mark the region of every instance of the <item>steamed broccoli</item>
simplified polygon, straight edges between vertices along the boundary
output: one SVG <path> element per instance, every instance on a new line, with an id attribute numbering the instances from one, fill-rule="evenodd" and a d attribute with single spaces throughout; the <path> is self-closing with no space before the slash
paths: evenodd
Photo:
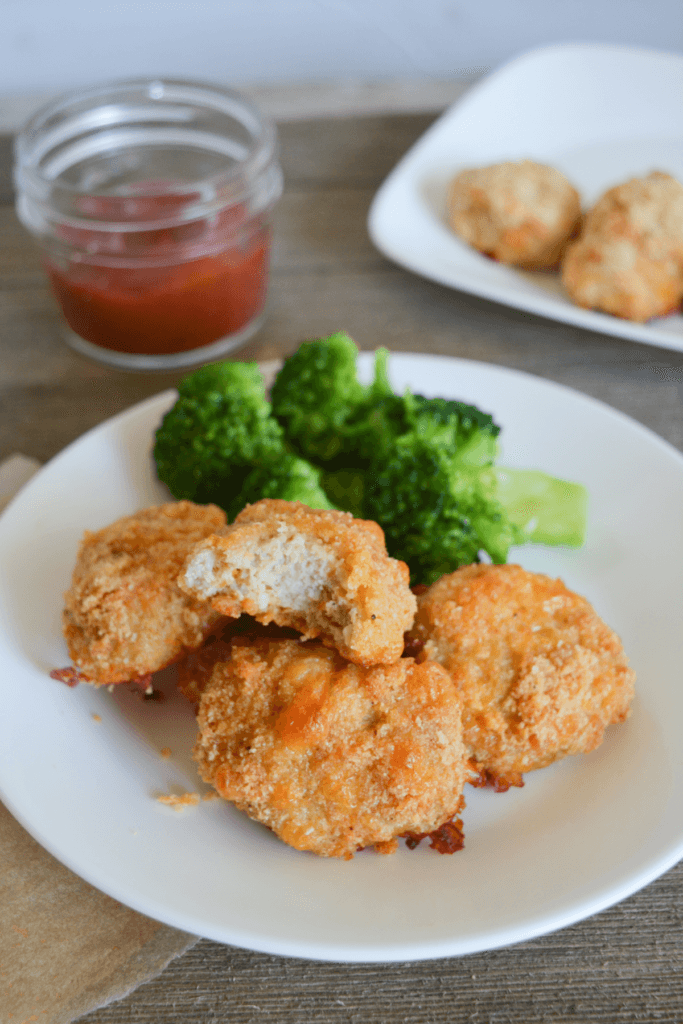
<path id="1" fill-rule="evenodd" d="M 335 463 L 345 468 L 366 469 L 379 454 L 387 449 L 394 439 L 407 429 L 405 397 L 394 393 L 389 382 L 387 371 L 388 353 L 387 349 L 378 349 L 375 354 L 374 376 L 371 385 L 364 387 L 361 399 L 349 412 L 339 431 L 340 439 L 340 452 Z"/>
<path id="2" fill-rule="evenodd" d="M 364 501 L 365 514 L 382 524 L 389 553 L 410 565 L 412 583 L 430 583 L 461 565 L 479 561 L 481 552 L 486 551 L 494 563 L 505 563 L 511 546 L 531 542 L 580 547 L 585 537 L 586 489 L 535 470 L 504 469 L 495 465 L 496 442 L 491 423 L 473 424 L 465 431 L 455 413 L 442 422 L 418 418 L 415 428 L 397 438 L 389 451 L 367 473 Z"/>
<path id="3" fill-rule="evenodd" d="M 154 453 L 159 477 L 177 498 L 188 498 L 199 503 L 214 502 L 224 509 L 230 521 L 248 504 L 264 497 L 273 497 L 302 502 L 313 508 L 334 508 L 320 485 L 320 470 L 287 450 L 282 429 L 272 416 L 257 364 L 225 362 L 203 366 L 180 384 L 178 400 L 164 418 L 157 432 Z"/>
<path id="4" fill-rule="evenodd" d="M 478 432 L 493 439 L 497 438 L 501 429 L 494 421 L 491 415 L 473 406 L 460 401 L 438 398 L 426 398 L 420 395 L 412 395 L 408 392 L 405 397 L 407 401 L 412 398 L 410 417 L 414 427 L 420 422 L 447 423 L 457 421 L 457 433 L 458 443 L 462 443 Z"/>
<path id="5" fill-rule="evenodd" d="M 360 517 L 375 519 L 384 528 L 389 554 L 408 562 L 413 583 L 428 583 L 485 553 L 495 562 L 505 562 L 511 545 L 532 542 L 578 546 L 584 539 L 586 493 L 583 488 L 532 470 L 508 470 L 497 466 L 499 428 L 490 415 L 466 403 L 393 392 L 387 376 L 387 351 L 377 351 L 373 383 L 363 386 L 356 376 L 357 345 L 342 332 L 304 344 L 286 361 L 273 386 L 271 408 L 256 364 L 226 362 L 203 367 L 181 382 L 178 400 L 158 429 L 154 453 L 159 475 L 176 497 L 220 504 L 231 520 L 245 505 L 267 496 L 300 501 L 314 508 L 342 508 Z"/>
<path id="6" fill-rule="evenodd" d="M 579 547 L 584 543 L 587 508 L 587 493 L 584 487 L 549 475 L 537 470 L 515 469 L 496 467 L 497 495 L 506 510 L 508 516 L 522 534 L 524 542 Z"/>
<path id="7" fill-rule="evenodd" d="M 430 583 L 461 565 L 478 561 L 480 550 L 486 550 L 494 562 L 505 563 L 510 545 L 524 541 L 523 533 L 509 518 L 497 495 L 497 478 L 489 445 L 490 434 L 474 429 L 464 444 L 458 445 L 458 418 L 452 415 L 446 422 L 424 422 L 396 439 L 388 455 L 368 472 L 365 499 L 365 513 L 383 526 L 389 554 L 408 562 L 412 583 Z"/>
<path id="8" fill-rule="evenodd" d="M 159 478 L 166 483 L 174 497 L 202 503 L 214 502 L 227 510 L 232 507 L 254 466 L 277 463 L 286 450 L 282 428 L 272 416 L 257 363 L 226 362 L 205 365 L 180 382 L 178 400 L 164 417 L 156 435 L 154 454 Z"/>
<path id="9" fill-rule="evenodd" d="M 500 429 L 489 414 L 463 402 L 406 393 L 394 394 L 388 379 L 386 349 L 376 352 L 373 383 L 363 387 L 356 376 L 357 346 L 345 333 L 303 344 L 285 363 L 273 389 L 273 408 L 295 448 L 323 468 L 322 485 L 331 503 L 358 516 L 376 519 L 385 531 L 389 553 L 408 562 L 414 582 L 428 582 L 480 557 L 485 550 L 494 562 L 505 562 L 510 546 L 531 541 L 580 545 L 585 517 L 585 491 L 536 471 L 501 470 L 496 464 Z"/>
<path id="10" fill-rule="evenodd" d="M 497 438 L 500 430 L 490 415 L 462 402 L 437 398 L 429 398 L 406 391 L 402 394 L 382 397 L 374 408 L 368 403 L 367 407 L 359 409 L 354 419 L 347 424 L 345 431 L 354 442 L 358 465 L 373 465 L 386 456 L 397 439 L 407 433 L 425 434 L 441 426 L 449 425 L 452 430 L 451 446 L 453 450 L 468 451 L 468 461 L 493 460 L 497 452 Z"/>
<path id="11" fill-rule="evenodd" d="M 321 471 L 305 460 L 290 453 L 284 453 L 276 461 L 256 466 L 247 476 L 241 491 L 235 501 L 234 516 L 247 504 L 255 502 L 263 498 L 277 498 L 289 501 L 299 501 L 311 508 L 328 510 L 335 508 L 321 486 Z M 233 519 L 233 510 L 229 509 L 229 515 Z"/>
<path id="12" fill-rule="evenodd" d="M 295 353 L 286 360 L 274 383 L 271 394 L 273 413 L 284 429 L 288 439 L 304 457 L 315 460 L 328 461 L 338 455 L 342 447 L 341 430 L 347 419 L 363 400 L 366 391 L 358 381 L 356 370 L 357 346 L 345 332 L 339 332 L 327 338 L 303 343 Z"/>
<path id="13" fill-rule="evenodd" d="M 284 363 L 272 389 L 273 412 L 283 427 L 288 440 L 302 454 L 316 462 L 324 463 L 330 473 L 366 470 L 403 434 L 431 423 L 458 422 L 457 443 L 461 444 L 475 434 L 482 440 L 488 436 L 492 445 L 500 430 L 491 416 L 471 405 L 441 398 L 426 398 L 407 391 L 403 394 L 395 394 L 387 377 L 388 351 L 381 348 L 376 351 L 373 382 L 365 387 L 358 381 L 356 366 L 358 350 L 351 338 L 342 331 L 332 336 L 305 343 Z"/>

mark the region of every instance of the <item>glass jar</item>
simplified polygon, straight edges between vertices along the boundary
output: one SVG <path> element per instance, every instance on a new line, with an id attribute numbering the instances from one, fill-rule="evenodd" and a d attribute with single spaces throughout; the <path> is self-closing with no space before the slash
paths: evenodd
<path id="1" fill-rule="evenodd" d="M 64 318 L 66 340 L 75 349 L 99 361 L 127 369 L 168 369 L 214 360 L 244 343 L 263 322 L 270 259 L 272 210 L 283 189 L 275 129 L 240 93 L 203 83 L 180 80 L 140 79 L 107 84 L 70 93 L 39 111 L 22 129 L 15 146 L 15 179 L 18 217 L 41 244 L 46 271 Z"/>

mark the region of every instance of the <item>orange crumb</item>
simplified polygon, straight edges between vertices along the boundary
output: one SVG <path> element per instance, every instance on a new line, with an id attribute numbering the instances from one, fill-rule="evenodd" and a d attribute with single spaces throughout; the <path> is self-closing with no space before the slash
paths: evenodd
<path id="1" fill-rule="evenodd" d="M 165 747 L 161 749 L 160 753 L 163 758 L 168 758 L 171 756 L 172 752 L 170 748 L 169 747 Z"/>
<path id="2" fill-rule="evenodd" d="M 92 716 L 93 720 L 98 723 L 102 721 L 102 719 L 100 715 L 96 713 L 95 712 Z"/>
<path id="3" fill-rule="evenodd" d="M 172 807 L 175 810 L 180 810 L 187 806 L 196 806 L 200 799 L 198 793 L 185 793 L 180 795 L 173 794 L 167 795 L 161 795 L 156 798 L 159 802 Z"/>

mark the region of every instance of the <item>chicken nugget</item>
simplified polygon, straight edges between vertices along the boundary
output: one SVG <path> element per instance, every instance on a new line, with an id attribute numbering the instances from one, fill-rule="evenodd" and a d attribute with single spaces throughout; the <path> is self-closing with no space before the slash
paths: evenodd
<path id="1" fill-rule="evenodd" d="M 448 219 L 453 230 L 469 244 L 486 255 L 503 263 L 531 270 L 549 269 L 556 266 L 568 241 L 578 229 L 581 213 L 579 193 L 557 169 L 528 160 L 518 162 L 504 162 L 485 167 L 462 170 L 451 183 L 448 196 Z"/>
<path id="2" fill-rule="evenodd" d="M 217 611 L 234 618 L 244 611 L 265 624 L 271 622 L 295 629 L 308 638 L 318 637 L 355 663 L 367 666 L 395 661 L 402 655 L 404 633 L 412 624 L 417 602 L 409 587 L 409 567 L 387 555 L 383 531 L 375 522 L 357 519 L 348 512 L 313 510 L 301 503 L 268 498 L 247 506 L 221 535 L 208 538 L 195 546 L 178 581 L 182 591 L 200 601 L 210 601 Z"/>
<path id="3" fill-rule="evenodd" d="M 251 641 L 257 638 L 274 639 L 299 639 L 300 635 L 294 630 L 272 624 L 262 625 L 249 615 L 243 615 L 236 619 L 221 620 L 220 625 L 206 640 L 202 646 L 188 651 L 179 659 L 177 666 L 177 688 L 195 707 L 196 712 L 202 695 L 208 684 L 216 664 L 220 661 L 227 661 L 231 654 L 231 643 L 237 637 L 248 637 Z"/>
<path id="4" fill-rule="evenodd" d="M 409 833 L 415 840 L 438 829 L 460 809 L 466 772 L 458 695 L 447 673 L 435 663 L 404 658 L 392 664 L 362 669 L 319 642 L 238 638 L 232 641 L 230 659 L 217 664 L 201 700 L 198 718 L 200 733 L 194 752 L 202 778 L 252 818 L 266 825 L 290 846 L 328 857 L 351 858 L 357 849 L 373 845 L 384 853 L 394 852 L 399 836 Z"/>
<path id="5" fill-rule="evenodd" d="M 670 313 L 679 307 L 683 298 L 683 186 L 671 176 L 660 172 L 654 172 L 645 178 L 636 178 L 607 191 L 588 213 L 579 239 L 567 249 L 562 268 L 562 282 L 569 296 L 579 306 L 603 311 L 619 317 L 639 322 Z"/>
<path id="6" fill-rule="evenodd" d="M 221 617 L 209 604 L 182 592 L 177 585 L 177 576 L 194 544 L 225 526 L 225 514 L 216 505 L 199 506 L 187 500 L 148 508 L 123 518 L 96 532 L 86 532 L 79 549 L 70 589 L 66 592 L 63 625 L 69 652 L 81 681 L 102 685 L 140 679 L 175 661 L 185 651 L 199 646 Z"/>
<path id="7" fill-rule="evenodd" d="M 496 780 L 500 787 L 521 783 L 520 774 L 548 765 L 566 755 L 593 750 L 601 743 L 607 725 L 627 719 L 636 681 L 618 637 L 598 616 L 588 601 L 567 589 L 561 581 L 511 565 L 470 565 L 440 579 L 418 598 L 418 611 L 411 639 L 425 644 L 420 657 L 434 659 L 444 666 L 455 683 L 463 703 L 463 726 L 466 749 L 478 768 Z"/>

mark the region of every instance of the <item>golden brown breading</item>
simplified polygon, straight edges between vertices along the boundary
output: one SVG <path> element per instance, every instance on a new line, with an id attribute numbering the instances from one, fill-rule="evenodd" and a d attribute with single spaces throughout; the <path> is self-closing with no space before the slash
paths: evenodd
<path id="1" fill-rule="evenodd" d="M 263 624 L 271 622 L 296 629 L 308 638 L 320 637 L 324 643 L 334 647 L 347 659 L 362 665 L 389 663 L 399 658 L 403 650 L 403 635 L 412 623 L 417 602 L 409 588 L 409 567 L 387 555 L 381 528 L 374 522 L 357 519 L 347 512 L 313 510 L 302 504 L 276 499 L 265 499 L 246 507 L 221 535 L 209 538 L 195 546 L 179 579 L 181 590 L 199 600 L 208 601 L 222 614 L 235 617 L 245 611 Z"/>
<path id="2" fill-rule="evenodd" d="M 518 783 L 518 774 L 546 766 L 564 755 L 590 751 L 601 743 L 606 726 L 629 716 L 635 678 L 616 634 L 603 623 L 587 600 L 569 591 L 561 581 L 527 571 L 516 565 L 470 565 L 440 579 L 418 598 L 418 612 L 411 638 L 425 643 L 421 656 L 440 661 L 454 680 L 463 702 L 464 743 L 477 765 L 501 783 Z"/>
<path id="3" fill-rule="evenodd" d="M 199 646 L 211 628 L 220 618 L 220 613 L 207 604 L 181 592 L 175 581 L 188 553 L 196 542 L 224 527 L 226 515 L 214 505 L 198 506 L 187 500 L 144 509 L 94 533 L 87 531 L 80 546 L 70 588 L 65 594 L 64 631 L 71 657 L 81 680 L 101 685 L 137 679 L 157 670 L 177 659 L 186 650 Z"/>
<path id="4" fill-rule="evenodd" d="M 237 637 L 248 637 L 251 641 L 257 638 L 274 639 L 299 639 L 300 635 L 293 630 L 271 624 L 262 625 L 249 615 L 243 615 L 236 619 L 221 620 L 220 628 L 211 634 L 202 646 L 189 651 L 180 658 L 177 665 L 177 686 L 181 693 L 198 709 L 200 699 L 209 682 L 216 662 L 229 660 L 231 642 Z"/>
<path id="5" fill-rule="evenodd" d="M 214 785 L 221 796 L 269 827 L 290 846 L 325 856 L 350 858 L 358 848 L 375 844 L 383 852 L 393 852 L 402 833 L 431 834 L 459 809 L 465 777 L 460 705 L 453 683 L 438 664 L 404 658 L 393 664 L 365 669 L 346 661 L 319 642 L 235 638 L 229 661 L 217 664 L 199 709 L 200 735 L 194 753 L 204 780 Z"/>
<path id="6" fill-rule="evenodd" d="M 518 162 L 505 162 L 460 172 L 451 183 L 448 198 L 448 217 L 451 227 L 468 243 L 481 252 L 503 263 L 533 270 L 549 269 L 556 266 L 567 243 L 578 228 L 581 214 L 579 193 L 560 172 L 553 168 L 527 160 Z"/>
<path id="7" fill-rule="evenodd" d="M 675 311 L 683 297 L 683 186 L 670 175 L 654 172 L 643 179 L 633 179 L 606 192 L 587 215 L 580 238 L 567 249 L 562 270 L 562 279 L 569 296 L 580 306 L 602 310 L 613 315 L 639 322 Z"/>

